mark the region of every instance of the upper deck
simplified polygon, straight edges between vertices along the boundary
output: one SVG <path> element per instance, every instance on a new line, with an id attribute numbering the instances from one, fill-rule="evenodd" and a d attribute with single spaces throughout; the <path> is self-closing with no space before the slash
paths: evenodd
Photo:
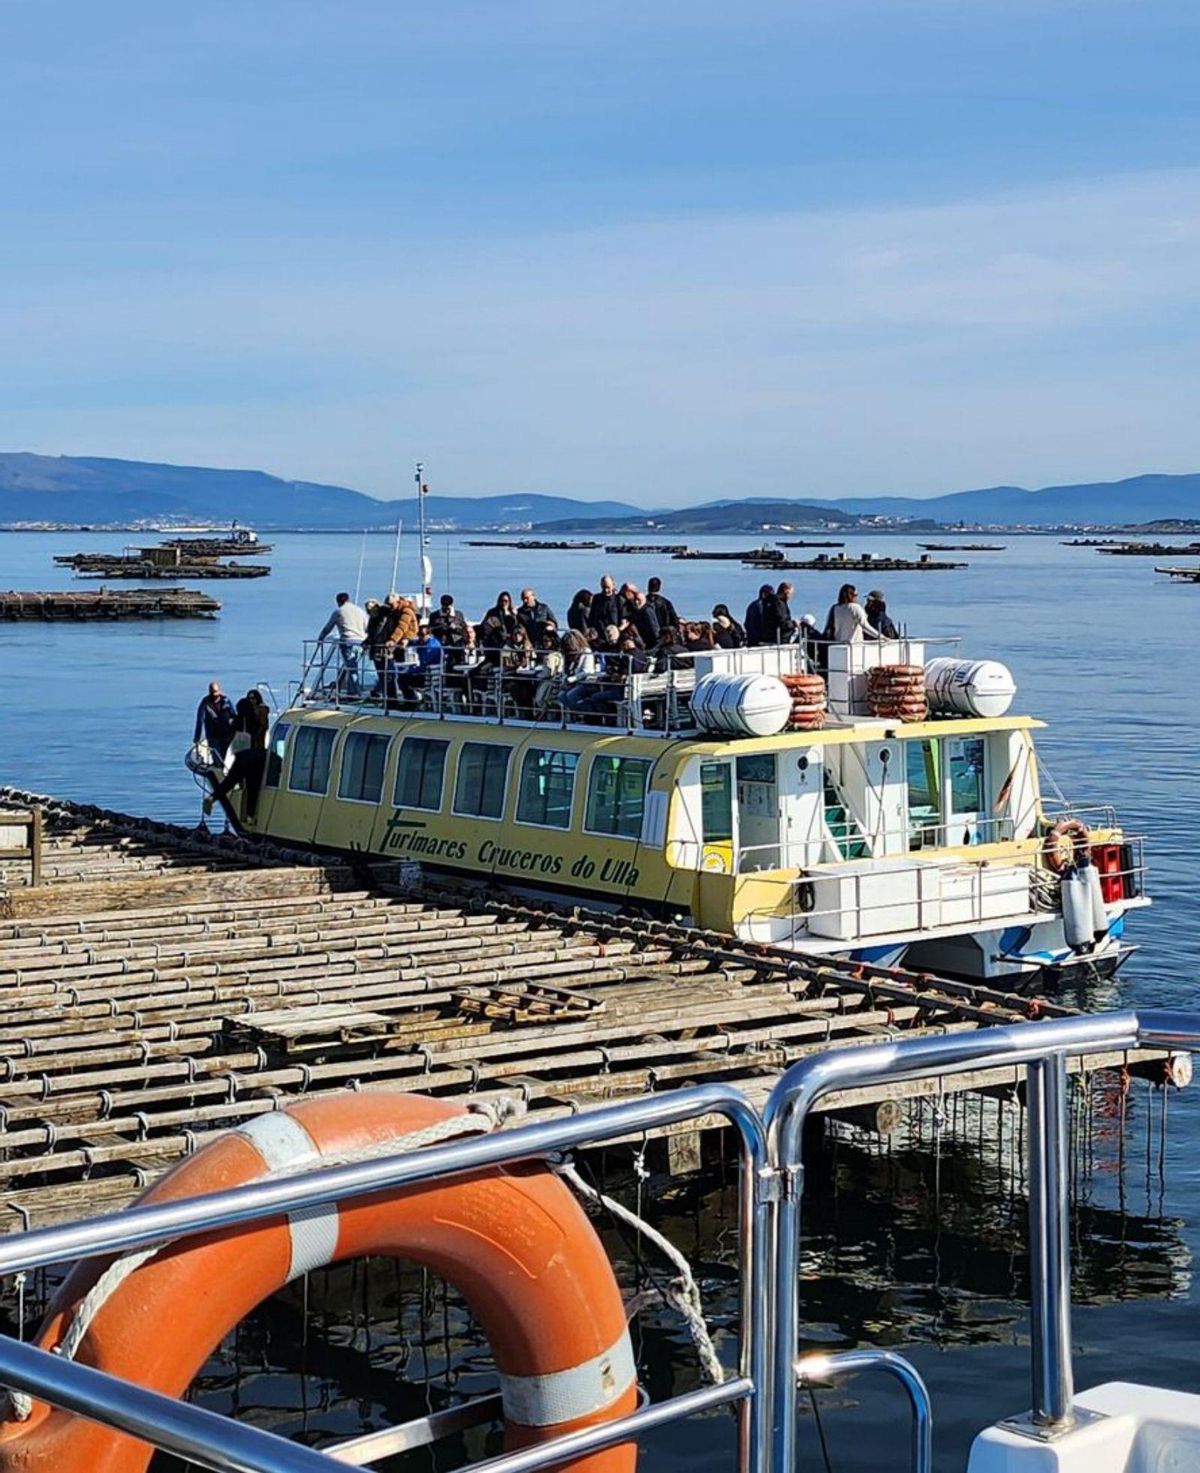
<path id="1" fill-rule="evenodd" d="M 873 715 L 866 692 L 867 672 L 878 665 L 923 667 L 931 646 L 945 653 L 958 643 L 954 638 L 922 639 L 906 637 L 858 644 L 788 644 L 678 652 L 663 669 L 628 670 L 619 658 L 588 656 L 572 671 L 558 651 L 534 651 L 516 661 L 510 651 L 445 648 L 427 665 L 414 645 L 385 662 L 361 649 L 343 649 L 336 638 L 306 642 L 303 675 L 289 693 L 289 708 L 496 725 L 519 725 L 628 735 L 659 740 L 710 741 L 726 750 L 733 734 L 741 751 L 777 748 L 781 735 L 795 734 L 816 745 L 879 739 L 901 727 L 914 738 L 933 725 L 941 734 L 950 726 L 962 733 L 1040 728 L 1044 724 L 1029 716 L 970 717 L 934 710 L 921 721 Z M 793 677 L 816 674 L 826 681 L 823 722 L 764 735 L 718 733 L 693 712 L 692 695 L 703 678 L 716 675 Z"/>

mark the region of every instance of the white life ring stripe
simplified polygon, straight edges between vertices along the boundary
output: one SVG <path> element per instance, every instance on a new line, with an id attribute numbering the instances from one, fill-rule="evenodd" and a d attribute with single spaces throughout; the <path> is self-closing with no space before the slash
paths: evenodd
<path id="1" fill-rule="evenodd" d="M 292 1116 L 280 1111 L 274 1111 L 257 1117 L 239 1128 L 237 1133 L 250 1142 L 258 1152 L 269 1172 L 320 1164 L 321 1152 L 306 1129 Z M 339 1224 L 337 1204 L 326 1204 L 290 1214 L 288 1218 L 291 1243 L 291 1257 L 288 1275 L 289 1282 L 315 1269 L 328 1265 L 336 1254 Z"/>
<path id="2" fill-rule="evenodd" d="M 636 1379 L 636 1368 L 627 1330 L 611 1348 L 580 1365 L 550 1374 L 530 1376 L 500 1375 L 503 1410 L 507 1421 L 523 1426 L 544 1427 L 568 1423 L 604 1409 L 628 1390 Z"/>

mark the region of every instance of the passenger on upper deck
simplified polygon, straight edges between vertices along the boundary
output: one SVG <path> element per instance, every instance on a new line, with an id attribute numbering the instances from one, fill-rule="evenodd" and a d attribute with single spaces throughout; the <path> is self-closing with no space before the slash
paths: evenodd
<path id="1" fill-rule="evenodd" d="M 336 628 L 341 664 L 338 679 L 339 686 L 352 694 L 358 694 L 358 654 L 367 637 L 368 619 L 367 613 L 351 600 L 347 592 L 339 592 L 336 596 L 336 606 L 319 633 L 318 640 L 323 642 Z M 322 676 L 329 662 L 326 658 L 322 663 Z"/>
<path id="2" fill-rule="evenodd" d="M 713 627 L 713 637 L 718 648 L 728 649 L 745 647 L 747 640 L 746 629 L 734 619 L 727 605 L 723 603 L 717 603 L 712 610 Z"/>
<path id="3" fill-rule="evenodd" d="M 538 599 L 534 590 L 527 587 L 521 591 L 521 603 L 516 612 L 517 619 L 535 646 L 548 625 L 557 628 L 557 619 L 550 606 Z"/>
<path id="4" fill-rule="evenodd" d="M 654 575 L 648 580 L 646 600 L 653 610 L 661 630 L 678 628 L 680 621 L 675 607 L 670 599 L 662 593 L 662 579 Z"/>
<path id="5" fill-rule="evenodd" d="M 774 590 L 771 584 L 762 584 L 760 588 L 757 598 L 748 605 L 745 615 L 745 629 L 748 645 L 757 646 L 767 642 L 764 636 L 767 606 L 774 598 Z"/>
<path id="6" fill-rule="evenodd" d="M 417 655 L 417 667 L 399 668 L 395 673 L 393 682 L 397 699 L 402 706 L 412 708 L 418 704 L 421 690 L 425 688 L 430 671 L 440 665 L 443 659 L 443 646 L 428 624 L 420 626 L 418 636 L 414 644 Z"/>
<path id="7" fill-rule="evenodd" d="M 763 644 L 778 644 L 792 642 L 796 633 L 796 623 L 791 614 L 790 600 L 794 591 L 794 585 L 786 581 L 779 584 L 765 604 L 763 622 Z"/>
<path id="8" fill-rule="evenodd" d="M 881 591 L 874 590 L 868 593 L 865 604 L 865 611 L 868 621 L 882 639 L 892 640 L 899 637 L 897 626 L 887 613 L 887 604 Z"/>
<path id="9" fill-rule="evenodd" d="M 643 649 L 652 649 L 658 642 L 661 632 L 660 625 L 654 609 L 649 603 L 647 594 L 634 589 L 630 598 L 631 608 L 627 617 L 628 627 L 636 631 Z"/>
<path id="10" fill-rule="evenodd" d="M 430 631 L 437 637 L 445 652 L 445 662 L 448 668 L 462 662 L 462 651 L 466 648 L 468 624 L 464 615 L 456 608 L 453 595 L 448 593 L 441 595 L 438 608 L 431 613 L 429 621 Z"/>
<path id="11" fill-rule="evenodd" d="M 624 617 L 624 610 L 622 601 L 615 591 L 615 584 L 611 575 L 606 573 L 601 577 L 600 590 L 593 596 L 589 610 L 589 627 L 598 636 L 603 636 L 610 626 L 619 627 Z"/>
<path id="12" fill-rule="evenodd" d="M 484 622 L 496 621 L 506 640 L 512 638 L 520 626 L 511 595 L 508 591 L 503 590 L 498 594 L 496 602 L 484 617 Z"/>
<path id="13" fill-rule="evenodd" d="M 211 681 L 205 696 L 198 705 L 193 738 L 193 742 L 199 742 L 202 734 L 216 760 L 223 763 L 236 723 L 234 708 L 217 681 Z"/>
<path id="14" fill-rule="evenodd" d="M 866 639 L 879 639 L 879 633 L 868 621 L 866 612 L 857 601 L 857 592 L 854 585 L 846 584 L 840 589 L 837 602 L 830 608 L 823 636 L 827 642 L 844 643 L 859 643 Z"/>
<path id="15" fill-rule="evenodd" d="M 586 637 L 591 627 L 590 613 L 593 600 L 593 594 L 588 589 L 580 589 L 576 593 L 568 610 L 567 621 L 568 629 L 582 634 Z"/>

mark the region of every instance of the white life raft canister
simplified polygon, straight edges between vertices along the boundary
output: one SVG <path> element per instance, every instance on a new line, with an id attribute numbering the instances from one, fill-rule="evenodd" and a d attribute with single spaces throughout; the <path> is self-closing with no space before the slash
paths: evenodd
<path id="1" fill-rule="evenodd" d="M 698 725 L 704 730 L 742 736 L 769 736 L 784 731 L 793 710 L 793 695 L 778 677 L 762 674 L 713 674 L 704 676 L 697 682 L 691 698 L 691 710 Z"/>
<path id="2" fill-rule="evenodd" d="M 925 667 L 925 688 L 930 707 L 933 712 L 984 718 L 998 717 L 1008 712 L 1016 693 L 1016 684 L 1008 668 L 999 662 L 987 660 L 969 660 L 941 657 L 929 661 Z"/>

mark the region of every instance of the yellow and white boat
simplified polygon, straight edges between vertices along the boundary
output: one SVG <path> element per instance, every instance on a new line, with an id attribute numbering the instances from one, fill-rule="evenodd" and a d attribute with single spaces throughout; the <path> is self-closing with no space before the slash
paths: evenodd
<path id="1" fill-rule="evenodd" d="M 1043 722 L 1017 714 L 972 715 L 968 662 L 957 663 L 960 690 L 933 702 L 936 714 L 912 721 L 870 715 L 865 675 L 875 664 L 925 667 L 925 643 L 908 639 L 828 648 L 828 712 L 821 730 L 786 730 L 760 735 L 745 734 L 778 718 L 752 714 L 754 699 L 811 666 L 798 645 L 696 654 L 689 669 L 632 677 L 604 724 L 587 723 L 542 692 L 536 719 L 522 717 L 499 669 L 467 689 L 460 675 L 430 669 L 415 709 L 391 710 L 379 699 L 344 694 L 358 679 L 324 682 L 331 650 L 309 660 L 306 680 L 274 722 L 266 780 L 253 823 L 230 813 L 244 830 L 292 845 L 416 863 L 429 870 L 549 897 L 668 919 L 788 949 L 933 969 L 971 979 L 1028 977 L 1078 967 L 1111 973 L 1130 950 L 1124 939 L 1127 912 L 1144 904 L 1142 842 L 1123 833 L 1110 809 L 1084 811 L 1043 799 L 1034 739 Z M 723 681 L 728 697 L 715 720 L 699 696 Z"/>

